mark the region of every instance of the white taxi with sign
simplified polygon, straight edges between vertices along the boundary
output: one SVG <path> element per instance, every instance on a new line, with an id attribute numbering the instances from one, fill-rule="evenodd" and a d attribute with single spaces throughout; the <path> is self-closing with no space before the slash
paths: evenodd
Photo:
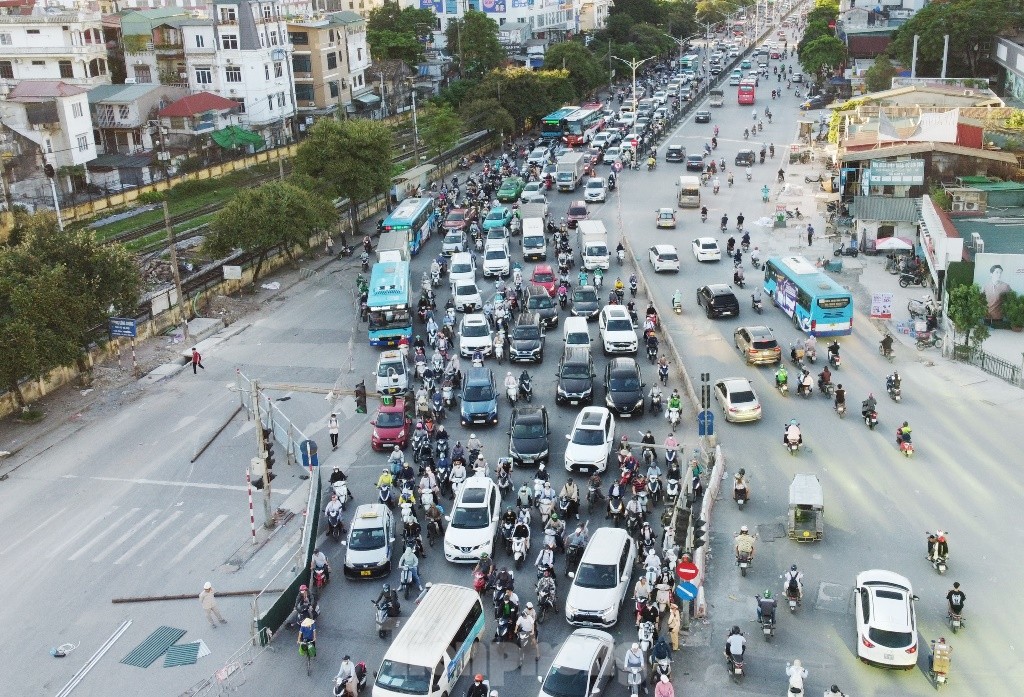
<path id="1" fill-rule="evenodd" d="M 407 361 L 399 350 L 386 350 L 380 356 L 376 373 L 376 389 L 379 394 L 383 395 L 404 393 L 408 390 L 409 380 Z"/>
<path id="2" fill-rule="evenodd" d="M 344 565 L 344 577 L 355 579 L 371 579 L 390 575 L 392 568 L 392 556 L 395 540 L 393 512 L 383 504 L 362 504 L 356 510 L 345 543 L 347 547 Z"/>

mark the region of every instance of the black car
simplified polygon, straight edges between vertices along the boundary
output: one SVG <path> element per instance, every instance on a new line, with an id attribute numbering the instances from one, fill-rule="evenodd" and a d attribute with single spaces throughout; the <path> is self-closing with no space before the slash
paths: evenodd
<path id="1" fill-rule="evenodd" d="M 756 161 L 756 156 L 753 150 L 747 149 L 741 149 L 737 154 L 735 158 L 735 166 L 740 167 L 753 166 Z"/>
<path id="2" fill-rule="evenodd" d="M 542 286 L 531 284 L 527 289 L 527 293 L 526 310 L 538 314 L 542 328 L 557 327 L 559 307 L 556 299 L 548 295 L 547 290 Z"/>
<path id="3" fill-rule="evenodd" d="M 588 285 L 574 288 L 571 299 L 572 303 L 572 313 L 574 316 L 583 317 L 588 321 L 592 321 L 596 319 L 601 309 L 601 305 L 596 288 Z"/>
<path id="4" fill-rule="evenodd" d="M 704 307 L 707 317 L 711 318 L 731 316 L 739 317 L 739 303 L 730 286 L 723 284 L 711 284 L 700 287 L 697 291 L 697 305 Z"/>
<path id="5" fill-rule="evenodd" d="M 511 332 L 509 357 L 511 362 L 535 362 L 539 363 L 543 360 L 544 342 L 544 333 L 539 315 L 533 312 L 524 312 L 519 317 Z"/>
<path id="6" fill-rule="evenodd" d="M 591 405 L 593 402 L 594 368 L 589 349 L 582 347 L 567 347 L 560 361 L 557 372 L 556 403 L 560 405 L 569 404 L 575 406 L 581 404 Z"/>
<path id="7" fill-rule="evenodd" d="M 683 162 L 686 158 L 686 150 L 684 146 L 676 144 L 670 144 L 667 148 L 665 155 L 665 162 Z"/>
<path id="8" fill-rule="evenodd" d="M 644 406 L 643 382 L 639 366 L 634 358 L 619 357 L 611 360 L 607 366 L 605 378 L 606 396 L 606 407 L 619 416 L 628 418 L 634 414 L 643 414 Z"/>
<path id="9" fill-rule="evenodd" d="M 545 406 L 520 406 L 514 410 L 511 419 L 509 452 L 515 465 L 536 464 L 547 462 L 549 454 L 549 427 L 548 416 Z"/>
<path id="10" fill-rule="evenodd" d="M 829 103 L 827 98 L 822 95 L 815 95 L 803 102 L 800 106 L 800 110 L 815 110 L 823 108 Z"/>
<path id="11" fill-rule="evenodd" d="M 698 154 L 691 154 L 686 156 L 686 171 L 703 171 L 704 167 L 704 159 L 702 155 Z"/>
<path id="12" fill-rule="evenodd" d="M 711 114 L 710 110 L 699 110 L 695 112 L 694 121 L 696 123 L 711 123 Z"/>

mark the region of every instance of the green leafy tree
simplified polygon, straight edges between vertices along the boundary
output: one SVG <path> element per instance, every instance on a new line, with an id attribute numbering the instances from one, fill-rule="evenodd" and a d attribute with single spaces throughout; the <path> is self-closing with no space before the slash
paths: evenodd
<path id="1" fill-rule="evenodd" d="M 816 76 L 820 82 L 833 70 L 845 63 L 847 56 L 846 46 L 843 42 L 833 36 L 826 36 L 817 39 L 804 47 L 804 51 L 799 54 L 799 61 L 805 72 Z"/>
<path id="2" fill-rule="evenodd" d="M 336 213 L 332 203 L 327 199 L 287 182 L 266 183 L 256 188 L 241 190 L 216 216 L 210 226 L 210 233 L 204 244 L 205 251 L 215 257 L 222 257 L 237 249 L 256 255 L 253 282 L 258 277 L 261 267 L 271 250 L 279 246 L 291 259 L 293 247 L 307 248 L 312 234 L 329 228 L 336 220 Z"/>
<path id="3" fill-rule="evenodd" d="M 512 117 L 517 127 L 524 127 L 564 104 L 572 102 L 575 98 L 575 90 L 569 79 L 568 71 L 558 70 L 542 70 L 536 71 L 521 67 L 509 68 L 492 71 L 482 80 L 476 93 L 480 99 L 495 99 Z"/>
<path id="4" fill-rule="evenodd" d="M 808 12 L 807 21 L 809 23 L 817 21 L 822 21 L 826 24 L 838 18 L 839 4 L 838 0 L 818 0 L 812 10 Z"/>
<path id="5" fill-rule="evenodd" d="M 610 11 L 610 16 L 621 15 L 629 16 L 633 21 L 639 23 L 644 22 L 652 24 L 660 24 L 664 22 L 667 13 L 665 3 L 655 0 L 616 0 Z"/>
<path id="6" fill-rule="evenodd" d="M 437 156 L 453 148 L 459 141 L 464 130 L 464 124 L 458 113 L 450 106 L 446 105 L 429 110 L 419 120 L 419 126 L 420 136 L 433 156 Z"/>
<path id="7" fill-rule="evenodd" d="M 463 19 L 448 23 L 446 37 L 449 49 L 460 63 L 461 77 L 479 78 L 506 62 L 507 56 L 504 48 L 498 40 L 498 24 L 483 12 L 471 10 L 464 14 Z"/>
<path id="8" fill-rule="evenodd" d="M 515 128 L 515 122 L 511 114 L 495 99 L 478 99 L 466 104 L 460 112 L 464 122 L 469 130 L 488 130 L 496 136 L 514 132 Z"/>
<path id="9" fill-rule="evenodd" d="M 797 45 L 798 54 L 802 51 L 805 46 L 819 38 L 830 36 L 834 36 L 834 32 L 830 29 L 825 21 L 817 20 L 807 25 L 801 38 Z"/>
<path id="10" fill-rule="evenodd" d="M 138 303 L 141 284 L 138 269 L 131 254 L 119 245 L 100 245 L 91 230 L 60 230 L 54 214 L 37 214 L 30 217 L 23 231 L 23 250 L 41 265 L 54 265 L 66 268 L 70 294 L 79 306 L 81 322 L 70 335 L 79 347 L 78 366 L 81 373 L 85 376 L 91 371 L 85 357 L 92 340 L 92 331 L 95 327 L 105 325 L 110 316 L 133 313 Z"/>
<path id="11" fill-rule="evenodd" d="M 630 41 L 631 31 L 636 22 L 629 14 L 611 14 L 606 21 L 606 35 L 614 44 L 626 44 Z"/>
<path id="12" fill-rule="evenodd" d="M 431 10 L 409 7 L 399 10 L 398 3 L 384 3 L 384 5 L 371 11 L 367 24 L 367 39 L 374 57 L 378 59 L 398 59 L 414 64 L 423 60 L 425 43 L 422 39 L 428 38 L 436 22 Z"/>
<path id="13" fill-rule="evenodd" d="M 80 353 L 79 337 L 87 314 L 79 298 L 73 294 L 73 285 L 69 270 L 61 264 L 47 264 L 28 251 L 24 245 L 0 249 L 0 356 L 0 382 L 11 392 L 22 410 L 28 409 L 20 384 L 23 379 L 41 379 L 53 369 L 74 363 Z"/>
<path id="14" fill-rule="evenodd" d="M 375 60 L 389 59 L 394 60 L 401 60 L 414 65 L 422 61 L 424 56 L 424 46 L 415 35 L 396 32 L 385 29 L 367 33 L 367 41 Z"/>
<path id="15" fill-rule="evenodd" d="M 941 75 L 944 35 L 948 34 L 950 40 L 947 69 L 947 76 L 972 77 L 991 74 L 995 68 L 994 64 L 982 56 L 990 51 L 994 37 L 1009 27 L 1021 24 L 1020 4 L 1014 0 L 958 0 L 947 3 L 929 3 L 896 31 L 887 51 L 904 65 L 910 65 L 912 59 L 914 35 L 919 35 L 917 63 L 917 75 Z"/>
<path id="16" fill-rule="evenodd" d="M 557 44 L 549 49 L 545 56 L 544 68 L 549 70 L 564 69 L 568 71 L 570 81 L 574 86 L 577 96 L 581 99 L 592 92 L 597 87 L 605 82 L 607 78 L 605 70 L 590 51 L 580 43 L 573 41 Z"/>
<path id="17" fill-rule="evenodd" d="M 299 146 L 295 160 L 295 171 L 320 181 L 326 196 L 348 198 L 352 230 L 358 229 L 358 205 L 375 195 L 386 193 L 391 181 L 391 165 L 393 158 L 393 139 L 391 129 L 385 124 L 364 119 L 344 121 L 323 118 L 311 128 L 308 136 Z"/>
<path id="18" fill-rule="evenodd" d="M 952 323 L 956 333 L 964 337 L 963 346 L 980 345 L 989 335 L 988 327 L 984 323 L 988 309 L 987 300 L 981 289 L 976 284 L 962 284 L 950 290 L 947 297 L 947 316 Z"/>
<path id="19" fill-rule="evenodd" d="M 669 34 L 677 38 L 682 39 L 702 33 L 702 29 L 698 26 L 696 19 L 696 2 L 692 0 L 675 0 L 663 3 L 665 11 L 664 23 Z"/>
<path id="20" fill-rule="evenodd" d="M 646 23 L 637 23 L 632 29 L 631 38 L 639 50 L 641 57 L 656 55 L 672 54 L 676 49 L 676 45 L 659 26 Z"/>
<path id="21" fill-rule="evenodd" d="M 881 91 L 890 89 L 892 84 L 892 78 L 897 74 L 897 70 L 888 57 L 883 54 L 876 57 L 871 67 L 866 71 L 865 78 L 865 85 L 869 92 L 874 92 Z"/>
<path id="22" fill-rule="evenodd" d="M 431 100 L 436 103 L 446 103 L 459 110 L 462 105 L 477 98 L 477 89 L 479 85 L 479 80 L 471 79 L 458 79 L 451 82 L 440 91 L 439 95 Z"/>

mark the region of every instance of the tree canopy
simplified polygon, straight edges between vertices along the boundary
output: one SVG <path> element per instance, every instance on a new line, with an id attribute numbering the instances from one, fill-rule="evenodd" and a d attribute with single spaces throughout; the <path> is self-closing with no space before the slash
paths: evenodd
<path id="1" fill-rule="evenodd" d="M 471 10 L 465 13 L 462 19 L 448 23 L 446 30 L 446 37 L 449 50 L 460 63 L 461 77 L 479 78 L 506 62 L 507 58 L 505 50 L 498 40 L 498 24 L 483 12 Z"/>
<path id="2" fill-rule="evenodd" d="M 892 85 L 892 79 L 898 72 L 896 68 L 886 55 L 883 54 L 876 57 L 872 65 L 865 73 L 865 85 L 869 92 L 876 92 L 890 89 Z"/>
<path id="3" fill-rule="evenodd" d="M 338 217 L 331 201 L 288 182 L 273 181 L 252 189 L 243 189 L 216 215 L 210 226 L 210 233 L 204 243 L 205 251 L 215 257 L 223 257 L 237 248 L 257 256 L 253 280 L 257 278 L 262 265 L 271 250 L 279 245 L 290 258 L 292 247 L 307 248 L 312 234 L 329 228 Z"/>
<path id="4" fill-rule="evenodd" d="M 501 104 L 497 99 L 477 99 L 464 105 L 460 111 L 464 122 L 469 130 L 477 130 L 484 129 L 496 134 L 512 133 L 515 128 L 515 122 L 513 117 Z"/>
<path id="5" fill-rule="evenodd" d="M 446 104 L 441 106 L 432 108 L 420 117 L 419 122 L 420 137 L 426 145 L 431 155 L 437 156 L 454 147 L 458 142 L 464 130 L 464 125 L 460 117 L 451 106 Z"/>
<path id="6" fill-rule="evenodd" d="M 425 51 L 425 43 L 422 39 L 429 37 L 435 24 L 435 18 L 432 10 L 409 7 L 399 10 L 397 3 L 384 3 L 384 5 L 371 11 L 367 24 L 367 40 L 375 59 L 398 59 L 414 64 L 422 61 Z"/>
<path id="7" fill-rule="evenodd" d="M 987 300 L 983 292 L 977 285 L 964 283 L 950 290 L 948 294 L 947 314 L 954 327 L 955 331 L 964 338 L 963 345 L 968 346 L 972 344 L 978 345 L 988 337 L 989 333 L 988 327 L 984 323 L 988 310 Z"/>
<path id="8" fill-rule="evenodd" d="M 480 83 L 475 93 L 478 99 L 494 99 L 511 115 L 517 127 L 523 127 L 529 121 L 535 121 L 563 104 L 571 103 L 575 98 L 575 89 L 570 81 L 568 71 L 562 70 L 532 70 L 522 67 L 510 68 L 490 72 Z"/>
<path id="9" fill-rule="evenodd" d="M 799 52 L 799 62 L 806 73 L 817 76 L 819 81 L 825 78 L 836 68 L 845 63 L 847 56 L 846 46 L 842 41 L 832 36 L 823 36 L 804 46 L 803 50 Z"/>
<path id="10" fill-rule="evenodd" d="M 606 83 L 608 78 L 607 69 L 603 68 L 591 52 L 579 42 L 571 41 L 557 44 L 549 48 L 545 56 L 544 68 L 548 70 L 563 69 L 567 70 L 569 79 L 575 89 L 576 95 L 580 101 L 595 90 L 600 85 Z"/>

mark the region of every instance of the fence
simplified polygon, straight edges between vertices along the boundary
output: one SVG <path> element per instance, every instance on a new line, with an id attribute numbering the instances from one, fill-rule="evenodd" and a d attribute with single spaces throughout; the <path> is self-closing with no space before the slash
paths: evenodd
<path id="1" fill-rule="evenodd" d="M 181 693 L 180 697 L 200 697 L 208 695 L 221 695 L 238 691 L 248 681 L 248 669 L 263 652 L 267 650 L 265 641 L 250 640 L 233 653 L 213 674 L 199 681 Z"/>
<path id="2" fill-rule="evenodd" d="M 987 353 L 979 348 L 971 346 L 955 345 L 952 349 L 952 357 L 956 360 L 976 366 L 985 372 L 1018 387 L 1024 387 L 1022 380 L 1022 366 Z"/>

